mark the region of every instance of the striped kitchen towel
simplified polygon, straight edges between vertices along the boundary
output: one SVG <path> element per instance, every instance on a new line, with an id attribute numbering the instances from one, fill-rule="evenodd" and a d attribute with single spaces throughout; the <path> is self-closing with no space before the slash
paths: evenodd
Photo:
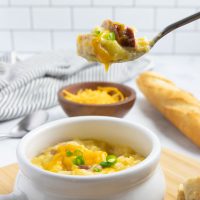
<path id="1" fill-rule="evenodd" d="M 57 93 L 60 88 L 64 86 L 75 82 L 100 80 L 101 81 L 108 81 L 123 82 L 135 74 L 132 72 L 133 67 L 121 66 L 125 64 L 116 65 L 107 73 L 105 72 L 102 66 L 94 63 L 90 63 L 79 57 L 71 54 L 71 55 L 64 51 L 58 51 L 56 52 L 50 52 L 36 55 L 26 60 L 18 62 L 14 64 L 4 64 L 6 69 L 10 69 L 5 77 L 0 79 L 0 121 L 8 120 L 20 117 L 39 109 L 45 109 L 57 105 Z M 134 73 L 138 73 L 137 67 L 135 69 Z"/>

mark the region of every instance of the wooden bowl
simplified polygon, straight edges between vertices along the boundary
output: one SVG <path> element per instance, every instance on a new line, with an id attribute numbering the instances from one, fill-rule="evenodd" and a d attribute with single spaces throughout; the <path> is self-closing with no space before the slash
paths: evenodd
<path id="1" fill-rule="evenodd" d="M 109 82 L 81 82 L 83 83 L 78 83 L 66 86 L 59 90 L 58 95 L 58 100 L 63 109 L 68 116 L 74 116 L 95 115 L 108 116 L 119 117 L 123 117 L 132 107 L 133 106 L 136 99 L 136 92 L 131 88 L 127 86 L 121 84 Z M 116 102 L 118 103 L 108 104 L 84 104 L 78 103 L 65 99 L 62 92 L 64 89 L 72 93 L 77 93 L 78 90 L 83 89 L 95 89 L 99 86 L 106 87 L 115 87 L 117 88 L 123 93 L 126 98 L 124 101 Z"/>

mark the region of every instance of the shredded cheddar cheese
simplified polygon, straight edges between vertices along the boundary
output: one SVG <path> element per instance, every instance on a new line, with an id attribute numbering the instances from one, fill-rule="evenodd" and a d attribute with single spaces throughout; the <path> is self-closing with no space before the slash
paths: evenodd
<path id="1" fill-rule="evenodd" d="M 85 104 L 109 104 L 116 103 L 120 101 L 123 101 L 125 98 L 122 92 L 116 88 L 114 87 L 97 87 L 97 89 L 96 90 L 88 89 L 80 90 L 75 94 L 68 92 L 70 91 L 64 90 L 63 91 L 63 95 L 65 99 L 75 102 Z"/>

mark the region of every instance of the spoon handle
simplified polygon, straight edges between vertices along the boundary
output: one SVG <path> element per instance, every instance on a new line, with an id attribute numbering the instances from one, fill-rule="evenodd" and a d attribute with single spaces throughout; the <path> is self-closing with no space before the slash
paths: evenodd
<path id="1" fill-rule="evenodd" d="M 8 138 L 9 138 L 9 136 L 5 134 L 0 134 L 0 140 L 2 140 Z"/>
<path id="2" fill-rule="evenodd" d="M 200 18 L 200 12 L 198 12 L 194 14 L 187 17 L 172 24 L 168 26 L 154 38 L 152 42 L 152 46 L 154 46 L 155 43 L 167 34 L 178 28 L 194 21 Z"/>

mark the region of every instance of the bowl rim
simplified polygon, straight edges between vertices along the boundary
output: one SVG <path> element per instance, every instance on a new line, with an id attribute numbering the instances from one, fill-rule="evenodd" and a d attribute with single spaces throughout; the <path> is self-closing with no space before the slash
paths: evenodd
<path id="1" fill-rule="evenodd" d="M 152 167 L 152 165 L 155 165 L 154 168 L 155 170 L 160 158 L 161 148 L 161 146 L 159 141 L 156 135 L 151 131 L 149 129 L 138 123 L 134 123 L 127 120 L 117 118 L 113 117 L 97 116 L 79 116 L 77 117 L 73 117 L 61 119 L 51 122 L 48 123 L 40 127 L 35 129 L 25 136 L 24 136 L 18 145 L 17 150 L 17 159 L 20 166 L 22 165 L 40 175 L 47 176 L 53 178 L 58 178 L 63 180 L 76 181 L 94 181 L 99 180 L 104 181 L 116 178 L 119 178 L 123 176 L 129 176 L 135 174 L 142 173 L 144 170 Z M 51 127 L 62 125 L 63 123 L 67 123 L 81 121 L 87 121 L 89 120 L 102 120 L 118 122 L 127 124 L 135 127 L 141 131 L 143 131 L 143 135 L 144 134 L 151 139 L 153 146 L 151 151 L 147 157 L 141 162 L 136 165 L 120 171 L 113 173 L 108 174 L 92 175 L 87 175 L 83 176 L 79 175 L 69 175 L 54 173 L 40 168 L 32 164 L 28 158 L 26 156 L 24 151 L 24 146 L 28 140 L 29 141 L 35 134 L 40 134 L 40 131 L 43 131 L 44 129 L 53 128 Z M 156 161 L 156 165 L 155 164 Z"/>
<path id="2" fill-rule="evenodd" d="M 136 96 L 136 91 L 132 88 L 126 85 L 118 83 L 113 82 L 97 81 L 90 81 L 86 82 L 82 82 L 66 85 L 68 86 L 63 86 L 58 92 L 57 94 L 58 98 L 59 101 L 63 103 L 68 103 L 77 106 L 97 107 L 114 107 L 126 104 L 135 100 L 137 95 Z M 109 85 L 114 85 L 121 91 L 118 87 L 119 86 L 123 87 L 129 91 L 130 91 L 130 95 L 129 96 L 125 98 L 125 100 L 114 103 L 108 104 L 91 104 L 79 103 L 65 99 L 62 94 L 62 91 L 67 88 L 72 86 L 85 84 L 89 84 L 90 83 L 97 84 L 101 84 L 103 83 Z"/>

